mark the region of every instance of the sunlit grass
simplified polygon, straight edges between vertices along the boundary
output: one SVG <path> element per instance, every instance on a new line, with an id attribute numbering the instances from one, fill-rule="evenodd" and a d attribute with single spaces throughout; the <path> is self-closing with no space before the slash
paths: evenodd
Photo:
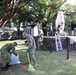
<path id="1" fill-rule="evenodd" d="M 18 44 L 18 46 L 16 48 L 17 55 L 18 53 L 20 58 L 21 64 L 19 65 L 15 65 L 10 67 L 8 71 L 4 72 L 0 70 L 0 75 L 76 75 L 76 59 L 73 58 L 72 60 L 72 58 L 68 60 L 62 58 L 62 57 L 64 53 L 63 54 L 61 51 L 60 55 L 62 53 L 62 56 L 60 58 L 59 53 L 53 52 L 54 53 L 49 53 L 49 51 L 41 51 L 43 50 L 40 51 L 36 50 L 35 57 L 36 55 L 37 62 L 39 66 L 35 69 L 37 70 L 33 72 L 27 72 L 27 67 L 26 63 L 28 62 L 27 55 L 26 53 L 27 47 L 24 43 L 24 40 L 16 40 L 12 41 L 0 41 L 0 47 L 3 47 L 1 46 L 7 43 L 16 41 Z M 0 54 L 0 56 L 0 67 L 1 69 L 1 65 L 2 59 Z"/>

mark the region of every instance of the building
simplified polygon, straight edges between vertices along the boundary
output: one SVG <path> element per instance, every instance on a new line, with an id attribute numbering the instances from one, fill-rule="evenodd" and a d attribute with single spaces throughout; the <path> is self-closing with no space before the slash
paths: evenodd
<path id="1" fill-rule="evenodd" d="M 29 34 L 33 36 L 38 36 L 38 27 L 36 26 L 32 27 L 29 25 L 25 27 L 24 26 L 24 31 Z"/>

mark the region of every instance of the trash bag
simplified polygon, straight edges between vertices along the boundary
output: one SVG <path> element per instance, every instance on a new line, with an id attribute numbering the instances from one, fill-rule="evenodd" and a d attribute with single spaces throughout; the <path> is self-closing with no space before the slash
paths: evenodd
<path id="1" fill-rule="evenodd" d="M 19 55 L 17 55 L 17 56 L 12 53 L 11 58 L 10 56 L 10 61 L 9 65 L 20 64 L 21 62 L 19 60 Z"/>

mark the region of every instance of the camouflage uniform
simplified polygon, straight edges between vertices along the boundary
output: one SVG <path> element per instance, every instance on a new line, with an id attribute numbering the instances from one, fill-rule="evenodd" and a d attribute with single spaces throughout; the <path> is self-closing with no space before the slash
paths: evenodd
<path id="1" fill-rule="evenodd" d="M 40 48 L 43 42 L 43 37 L 44 33 L 43 33 L 42 29 L 39 28 L 38 31 L 38 35 L 37 44 L 38 50 Z"/>
<path id="2" fill-rule="evenodd" d="M 15 45 L 11 43 L 7 44 L 5 44 L 1 49 L 1 53 L 3 60 L 2 67 L 6 67 L 7 63 L 9 63 L 9 59 L 8 52 L 11 53 L 16 54 L 14 55 L 18 55 L 15 53 Z M 10 50 L 11 50 L 11 51 L 10 52 Z"/>
<path id="3" fill-rule="evenodd" d="M 29 52 L 30 62 L 33 61 L 35 66 L 36 62 L 36 59 L 34 55 L 36 47 L 35 41 L 33 37 L 30 35 L 27 36 L 29 37 L 26 37 L 28 49 L 27 50 L 28 54 Z"/>

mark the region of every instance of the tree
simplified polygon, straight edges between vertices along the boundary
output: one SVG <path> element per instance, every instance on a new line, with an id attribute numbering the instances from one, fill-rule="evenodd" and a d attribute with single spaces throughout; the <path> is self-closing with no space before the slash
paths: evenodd
<path id="1" fill-rule="evenodd" d="M 65 13 L 66 18 L 65 16 L 66 27 L 65 27 L 67 31 L 67 27 L 71 27 L 71 23 L 72 24 L 76 25 L 76 5 L 66 4 L 62 7 L 60 8 L 62 9 L 66 12 Z"/>
<path id="2" fill-rule="evenodd" d="M 66 0 L 39 0 L 38 4 L 39 4 L 39 6 L 41 6 L 40 8 L 43 10 L 41 12 L 44 16 L 43 16 L 43 20 L 42 20 L 42 27 L 43 27 L 44 35 L 48 35 L 46 33 L 47 30 L 46 30 L 47 27 L 46 27 L 47 24 L 52 21 L 52 19 L 55 13 L 60 10 L 61 5 L 62 6 L 66 2 Z M 41 7 L 42 7 L 42 8 Z"/>
<path id="3" fill-rule="evenodd" d="M 0 11 L 1 9 L 0 14 L 0 28 L 4 27 L 7 22 L 16 15 L 18 10 L 28 2 L 31 0 L 25 0 L 27 1 L 23 0 L 1 0 L 0 3 Z"/>
<path id="4" fill-rule="evenodd" d="M 38 24 L 41 25 L 41 26 L 44 25 L 45 22 L 45 26 L 42 26 L 45 27 L 48 22 L 51 22 L 53 15 L 57 12 L 61 6 L 64 4 L 65 1 L 67 0 L 62 1 L 62 0 L 32 0 L 24 7 L 20 10 L 21 12 L 18 13 L 18 16 L 20 16 L 19 18 L 19 20 L 21 17 L 22 21 L 26 22 L 26 21 L 31 24 L 32 23 L 34 25 L 34 24 Z M 24 17 L 23 17 L 23 15 L 21 16 L 21 14 L 24 14 Z M 19 15 L 20 14 L 20 15 Z M 25 18 L 25 19 L 24 18 Z M 46 21 L 45 21 L 46 20 Z"/>
<path id="5" fill-rule="evenodd" d="M 50 21 L 51 21 L 52 18 L 49 17 L 52 17 L 55 12 L 57 12 L 58 9 L 59 11 L 59 9 L 66 0 L 2 0 L 4 1 L 1 0 L 0 3 L 0 11 L 1 9 L 0 14 L 0 28 L 1 28 L 6 25 L 6 22 L 7 24 L 10 20 L 11 18 L 12 20 L 15 15 L 19 23 L 18 26 L 21 27 L 19 26 L 21 22 L 25 22 L 26 21 L 30 23 L 31 24 L 32 23 L 33 24 L 37 24 L 37 23 L 41 25 L 46 22 L 46 24 L 45 25 Z M 45 20 L 46 18 L 46 21 Z"/>

